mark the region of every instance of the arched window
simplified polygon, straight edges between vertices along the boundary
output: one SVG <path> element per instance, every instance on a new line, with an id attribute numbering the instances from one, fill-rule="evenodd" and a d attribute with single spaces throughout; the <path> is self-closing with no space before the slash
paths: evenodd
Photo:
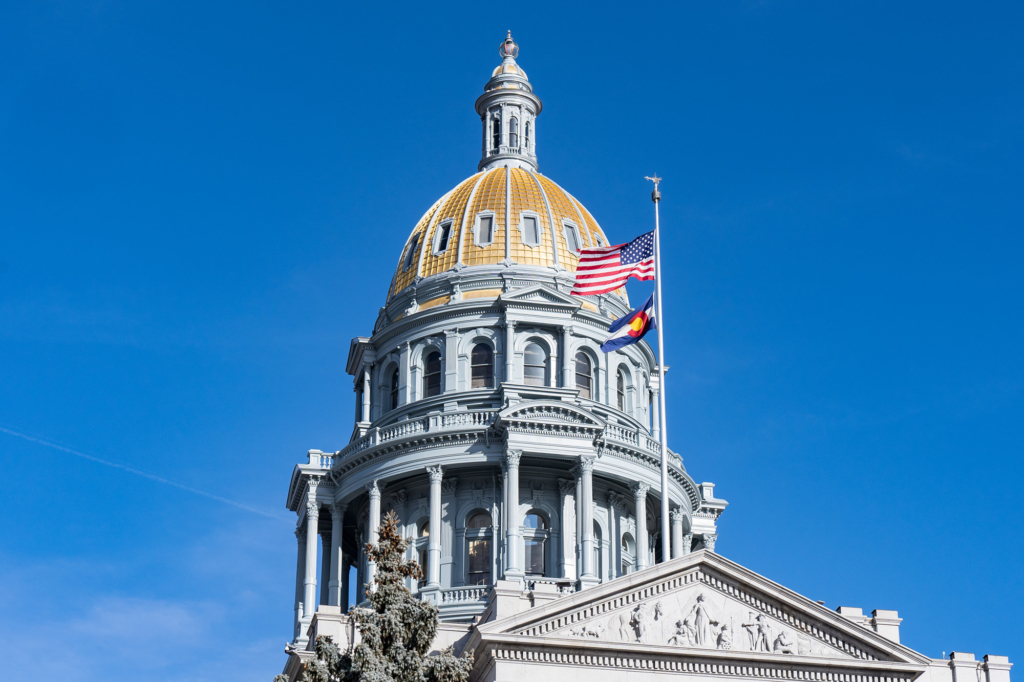
<path id="1" fill-rule="evenodd" d="M 549 536 L 548 523 L 545 517 L 536 510 L 532 510 L 525 515 L 523 526 L 524 530 L 525 565 L 526 573 L 533 576 L 546 576 L 546 554 Z"/>
<path id="2" fill-rule="evenodd" d="M 512 148 L 518 148 L 518 120 L 515 116 L 510 119 L 510 131 L 509 138 L 510 136 L 509 146 Z"/>
<path id="3" fill-rule="evenodd" d="M 428 355 L 425 361 L 424 370 L 424 396 L 428 397 L 441 394 L 441 357 L 439 352 L 433 352 Z"/>
<path id="4" fill-rule="evenodd" d="M 534 386 L 547 386 L 547 353 L 538 343 L 531 343 L 526 346 L 524 354 L 524 384 Z"/>
<path id="5" fill-rule="evenodd" d="M 492 149 L 497 150 L 501 145 L 501 139 L 502 135 L 501 128 L 501 120 L 500 115 L 493 118 L 492 129 Z"/>
<path id="6" fill-rule="evenodd" d="M 620 411 L 626 411 L 626 382 L 624 370 L 619 369 L 617 373 L 617 406 Z"/>
<path id="7" fill-rule="evenodd" d="M 418 563 L 421 570 L 421 576 L 418 582 L 418 587 L 422 587 L 426 584 L 427 580 L 428 550 L 429 540 L 429 521 L 425 521 L 419 526 L 418 537 L 415 539 L 414 544 L 417 551 Z"/>
<path id="8" fill-rule="evenodd" d="M 393 410 L 397 408 L 399 404 L 399 371 L 397 368 L 392 372 L 390 386 L 390 410 Z"/>
<path id="9" fill-rule="evenodd" d="M 582 398 L 592 399 L 592 364 L 588 355 L 581 351 L 576 354 L 575 359 L 575 372 L 576 386 Z"/>
<path id="10" fill-rule="evenodd" d="M 474 346 L 471 355 L 471 388 L 494 388 L 494 359 L 492 347 L 485 343 L 480 343 Z"/>
<path id="11" fill-rule="evenodd" d="M 601 578 L 604 574 L 602 536 L 600 527 L 596 521 L 593 522 L 593 569 L 597 577 Z"/>
<path id="12" fill-rule="evenodd" d="M 631 534 L 626 533 L 622 536 L 621 543 L 621 575 L 627 575 L 633 571 L 635 564 L 635 542 Z"/>
<path id="13" fill-rule="evenodd" d="M 524 151 L 528 153 L 530 150 L 531 129 L 531 125 L 528 120 L 524 125 Z"/>
<path id="14" fill-rule="evenodd" d="M 487 585 L 491 584 L 492 554 L 492 539 L 493 533 L 491 516 L 487 511 L 474 512 L 467 521 L 465 534 L 467 543 L 467 585 Z"/>

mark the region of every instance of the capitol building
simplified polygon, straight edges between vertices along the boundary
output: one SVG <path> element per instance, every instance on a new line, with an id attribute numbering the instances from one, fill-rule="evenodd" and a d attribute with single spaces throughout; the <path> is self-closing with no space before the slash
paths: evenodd
<path id="1" fill-rule="evenodd" d="M 661 484 L 661 430 L 657 408 L 663 370 L 645 341 L 603 354 L 609 324 L 631 310 L 625 289 L 597 296 L 569 296 L 581 249 L 624 242 L 634 235 L 606 235 L 596 217 L 566 189 L 538 170 L 538 121 L 543 105 L 517 58 L 520 50 L 510 35 L 499 45 L 501 59 L 474 105 L 481 124 L 481 156 L 475 171 L 432 204 L 395 249 L 398 264 L 371 332 L 350 342 L 347 365 L 357 397 L 351 437 L 339 452 L 312 451 L 292 472 L 286 506 L 297 515 L 293 633 L 284 672 L 296 681 L 318 635 L 329 635 L 344 646 L 358 636 L 346 612 L 361 600 L 375 570 L 362 548 L 374 542 L 384 513 L 395 511 L 425 576 L 408 582 L 409 591 L 438 606 L 442 623 L 435 647 L 474 652 L 473 682 L 699 679 L 798 680 L 836 682 L 1009 682 L 1011 665 L 1006 657 L 955 652 L 945 659 L 932 659 L 900 644 L 900 619 L 894 610 L 824 607 L 717 554 L 718 520 L 728 506 L 710 482 L 700 482 L 699 465 L 669 453 L 667 490 Z M 664 499 L 669 510 L 668 537 L 661 532 Z"/>

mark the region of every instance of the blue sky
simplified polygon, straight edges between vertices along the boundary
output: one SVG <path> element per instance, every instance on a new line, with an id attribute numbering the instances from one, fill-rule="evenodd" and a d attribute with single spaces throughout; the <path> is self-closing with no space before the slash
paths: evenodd
<path id="1" fill-rule="evenodd" d="M 480 132 L 473 108 L 508 28 L 522 46 L 520 58 L 545 106 L 536 129 L 541 170 L 585 202 L 612 238 L 627 241 L 652 223 L 647 174 L 662 175 L 671 442 L 697 480 L 712 480 L 731 505 L 721 521 L 720 553 L 825 604 L 900 610 L 904 643 L 934 657 L 954 649 L 1024 659 L 1019 615 L 1024 609 L 1021 488 L 1024 260 L 1022 185 L 1024 76 L 1019 3 L 759 2 L 501 5 L 218 2 L 9 2 L 0 4 L 0 428 L 0 656 L 9 675 L 69 680 L 268 680 L 280 669 L 291 626 L 295 548 L 284 500 L 290 470 L 308 448 L 340 449 L 350 433 L 353 395 L 343 365 L 350 337 L 369 334 L 407 232 L 433 201 L 476 169 Z M 176 482 L 181 488 L 15 435 L 11 431 Z M 636 301 L 651 288 L 630 285 Z"/>

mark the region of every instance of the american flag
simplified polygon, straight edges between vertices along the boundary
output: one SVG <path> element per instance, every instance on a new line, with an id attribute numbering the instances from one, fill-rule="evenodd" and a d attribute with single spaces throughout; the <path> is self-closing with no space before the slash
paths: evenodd
<path id="1" fill-rule="evenodd" d="M 572 295 L 592 295 L 610 292 L 620 288 L 631 276 L 641 280 L 653 280 L 655 268 L 654 263 L 654 231 L 644 234 L 624 245 L 582 249 L 576 271 L 576 282 L 571 292 Z"/>

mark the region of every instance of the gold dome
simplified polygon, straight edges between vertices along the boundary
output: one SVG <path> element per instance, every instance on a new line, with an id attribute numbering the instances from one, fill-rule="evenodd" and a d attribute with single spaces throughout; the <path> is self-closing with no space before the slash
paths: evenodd
<path id="1" fill-rule="evenodd" d="M 528 79 L 526 72 L 513 61 L 510 60 L 498 65 L 492 73 L 492 78 L 502 74 L 512 74 L 520 76 L 525 79 Z"/>
<path id="2" fill-rule="evenodd" d="M 498 167 L 480 172 L 464 180 L 434 204 L 418 222 L 402 250 L 389 298 L 412 284 L 417 276 L 425 278 L 448 271 L 460 263 L 467 267 L 502 264 L 506 258 L 506 214 L 512 228 L 509 257 L 517 264 L 542 267 L 558 266 L 574 273 L 578 262 L 578 253 L 570 249 L 569 240 L 577 239 L 581 248 L 608 245 L 609 241 L 592 215 L 579 201 L 547 177 L 523 168 Z M 523 218 L 534 217 L 539 225 L 540 241 L 534 246 L 529 245 L 523 233 Z M 475 235 L 481 216 L 492 216 L 493 232 L 491 241 L 481 245 Z M 447 244 L 442 248 L 445 229 L 448 233 Z M 621 289 L 615 292 L 625 300 L 625 292 Z M 554 227 L 555 247 L 552 246 L 552 223 Z M 511 205 L 506 210 L 507 197 Z"/>

